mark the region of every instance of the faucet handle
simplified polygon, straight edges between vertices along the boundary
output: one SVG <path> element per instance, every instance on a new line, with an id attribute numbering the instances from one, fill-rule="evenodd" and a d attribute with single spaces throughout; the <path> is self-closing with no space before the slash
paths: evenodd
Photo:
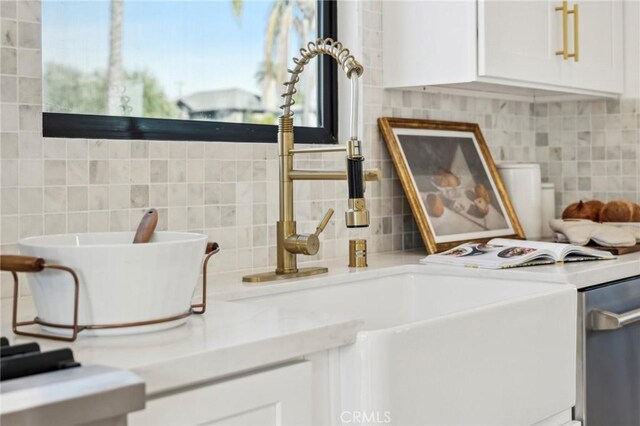
<path id="1" fill-rule="evenodd" d="M 316 255 L 320 248 L 319 235 L 325 228 L 334 212 L 334 211 L 331 207 L 325 215 L 316 229 L 316 232 L 312 234 L 295 234 L 285 239 L 284 244 L 285 249 L 291 253 L 310 255 Z"/>
<path id="2" fill-rule="evenodd" d="M 334 209 L 333 208 L 329 208 L 327 212 L 324 216 L 323 218 L 316 229 L 315 235 L 318 236 L 322 233 L 329 222 L 331 218 L 334 213 Z"/>

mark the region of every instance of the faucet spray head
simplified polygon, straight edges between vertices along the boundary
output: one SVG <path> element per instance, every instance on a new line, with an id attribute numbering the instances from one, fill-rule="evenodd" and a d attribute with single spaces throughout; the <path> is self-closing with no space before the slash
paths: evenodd
<path id="1" fill-rule="evenodd" d="M 348 209 L 345 213 L 346 226 L 350 228 L 369 227 L 369 212 L 366 207 L 366 202 L 364 196 L 364 181 L 363 164 L 364 160 L 361 149 L 361 142 L 352 138 L 347 143 L 347 178 L 349 195 L 348 204 Z"/>
<path id="2" fill-rule="evenodd" d="M 364 198 L 349 198 L 348 203 L 348 209 L 345 213 L 346 226 L 349 228 L 361 228 L 369 226 L 369 212 L 366 208 L 366 202 Z"/>

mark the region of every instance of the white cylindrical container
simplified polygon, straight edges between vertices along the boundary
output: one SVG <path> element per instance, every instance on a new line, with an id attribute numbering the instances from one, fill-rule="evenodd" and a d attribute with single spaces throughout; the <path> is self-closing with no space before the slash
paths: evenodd
<path id="1" fill-rule="evenodd" d="M 526 238 L 532 240 L 537 240 L 541 238 L 541 175 L 539 163 L 528 163 L 506 162 L 497 164 L 502 179 L 509 197 L 524 231 Z"/>
<path id="2" fill-rule="evenodd" d="M 541 215 L 542 237 L 546 239 L 554 237 L 554 233 L 549 225 L 549 221 L 555 218 L 555 185 L 552 183 L 542 183 L 541 188 Z"/>

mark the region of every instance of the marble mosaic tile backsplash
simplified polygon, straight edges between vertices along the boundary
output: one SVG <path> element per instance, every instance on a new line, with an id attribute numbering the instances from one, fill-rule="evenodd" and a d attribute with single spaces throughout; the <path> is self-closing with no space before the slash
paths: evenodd
<path id="1" fill-rule="evenodd" d="M 640 100 L 636 98 L 539 104 L 534 106 L 536 137 L 535 160 L 541 164 L 544 178 L 555 184 L 557 213 L 560 214 L 562 207 L 581 199 L 599 199 L 605 201 L 622 198 L 640 203 Z"/>
<path id="2" fill-rule="evenodd" d="M 269 270 L 275 263 L 275 224 L 278 213 L 276 144 L 133 141 L 41 138 L 41 100 L 40 1 L 1 0 L 0 5 L 1 28 L 0 97 L 1 170 L 0 175 L 0 248 L 4 254 L 16 252 L 16 240 L 31 235 L 77 232 L 134 230 L 145 208 L 156 207 L 160 214 L 159 229 L 205 232 L 223 248 L 215 263 L 216 272 L 234 271 L 257 267 Z M 295 195 L 299 231 L 312 231 L 328 207 L 337 212 L 324 233 L 318 258 L 342 256 L 346 259 L 349 238 L 367 238 L 369 251 L 375 252 L 422 247 L 422 242 L 375 121 L 381 116 L 409 117 L 479 123 L 495 161 L 540 161 L 545 179 L 555 182 L 559 207 L 582 197 L 639 199 L 640 179 L 639 103 L 637 99 L 539 104 L 484 98 L 404 91 L 391 91 L 382 89 L 382 20 L 380 2 L 360 2 L 363 62 L 366 68 L 361 95 L 363 106 L 365 166 L 382 168 L 383 181 L 366 185 L 372 218 L 370 229 L 348 231 L 344 223 L 347 194 L 345 182 L 296 182 Z M 302 168 L 344 168 L 344 160 L 339 154 L 316 154 L 296 164 Z M 10 296 L 8 275 L 2 273 L 1 297 Z"/>

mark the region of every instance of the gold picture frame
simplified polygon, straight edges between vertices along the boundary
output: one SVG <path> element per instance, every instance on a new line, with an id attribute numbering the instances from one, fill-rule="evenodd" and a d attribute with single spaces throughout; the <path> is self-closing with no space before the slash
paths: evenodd
<path id="1" fill-rule="evenodd" d="M 443 251 L 469 241 L 484 242 L 497 237 L 525 239 L 524 233 L 478 125 L 469 123 L 382 117 L 377 120 L 428 253 L 432 254 Z"/>

